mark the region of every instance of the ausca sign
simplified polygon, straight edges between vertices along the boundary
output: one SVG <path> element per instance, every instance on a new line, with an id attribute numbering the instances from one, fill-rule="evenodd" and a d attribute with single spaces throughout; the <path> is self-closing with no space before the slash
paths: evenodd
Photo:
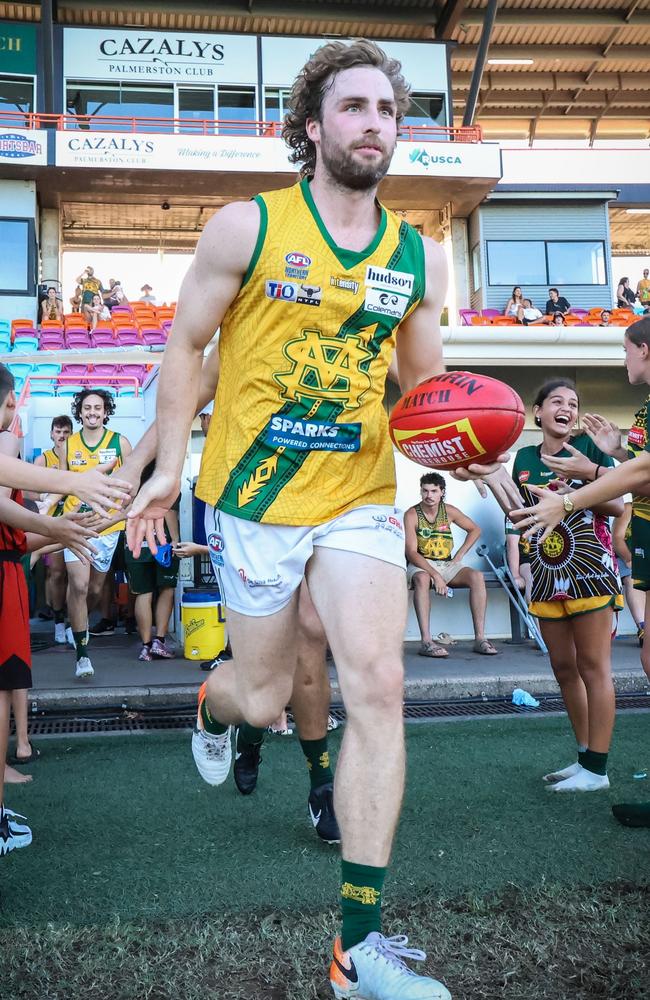
<path id="1" fill-rule="evenodd" d="M 434 154 L 421 147 L 417 147 L 409 152 L 409 159 L 411 163 L 419 163 L 426 169 L 437 166 L 444 165 L 458 165 L 462 164 L 462 158 L 457 154 Z"/>

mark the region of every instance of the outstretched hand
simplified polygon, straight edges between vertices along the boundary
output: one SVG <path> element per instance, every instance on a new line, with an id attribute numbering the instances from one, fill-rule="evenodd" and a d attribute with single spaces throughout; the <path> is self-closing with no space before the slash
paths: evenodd
<path id="1" fill-rule="evenodd" d="M 80 474 L 75 475 L 75 484 L 74 493 L 80 500 L 99 514 L 103 516 L 109 516 L 110 511 L 121 506 L 130 500 L 133 490 L 129 482 L 109 475 L 116 463 L 117 459 Z"/>
<path id="2" fill-rule="evenodd" d="M 530 485 L 528 490 L 539 498 L 537 504 L 531 507 L 513 509 L 509 515 L 512 521 L 523 533 L 524 538 L 530 538 L 541 532 L 537 540 L 539 544 L 547 539 L 556 525 L 562 521 L 566 513 L 561 492 Z"/>
<path id="3" fill-rule="evenodd" d="M 155 472 L 140 490 L 127 515 L 127 544 L 136 559 L 139 555 L 144 541 L 146 541 L 153 555 L 158 552 L 158 545 L 167 543 L 164 520 L 180 491 L 180 481 L 176 478 Z"/>
<path id="4" fill-rule="evenodd" d="M 621 447 L 621 430 L 615 423 L 600 415 L 585 413 L 582 418 L 582 423 L 587 434 L 600 450 L 613 458 Z"/>
<path id="5" fill-rule="evenodd" d="M 73 552 L 83 564 L 89 564 L 96 555 L 96 550 L 88 540 L 97 536 L 97 531 L 89 526 L 88 522 L 92 515 L 82 513 L 70 512 L 60 517 L 47 519 L 51 522 L 49 535 L 66 548 Z"/>
<path id="6" fill-rule="evenodd" d="M 562 458 L 541 453 L 541 457 L 547 467 L 557 475 L 567 480 L 575 479 L 583 481 L 590 481 L 595 474 L 596 464 L 577 449 L 567 442 L 564 447 L 570 454 L 570 458 Z M 619 433 L 619 444 L 620 442 L 620 431 Z"/>
<path id="7" fill-rule="evenodd" d="M 451 473 L 452 477 L 462 482 L 473 481 L 478 491 L 483 498 L 487 497 L 488 487 L 503 510 L 507 511 L 522 501 L 518 488 L 505 468 L 505 464 L 511 456 L 507 453 L 499 455 L 497 462 L 485 466 L 473 464 L 466 468 L 456 470 Z"/>

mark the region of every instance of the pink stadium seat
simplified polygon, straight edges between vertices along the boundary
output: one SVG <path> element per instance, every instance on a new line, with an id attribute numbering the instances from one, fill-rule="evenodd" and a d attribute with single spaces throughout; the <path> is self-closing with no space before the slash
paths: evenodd
<path id="1" fill-rule="evenodd" d="M 88 372 L 88 366 L 84 363 L 71 363 L 62 365 L 61 374 L 63 376 L 70 376 L 76 378 L 86 375 Z"/>
<path id="2" fill-rule="evenodd" d="M 91 340 L 94 347 L 112 347 L 116 346 L 116 341 L 112 329 L 97 329 L 91 333 Z"/>
<path id="3" fill-rule="evenodd" d="M 81 348 L 86 348 L 91 347 L 89 331 L 73 330 L 66 330 L 66 336 L 67 346 L 70 348 L 76 347 Z"/>
<path id="4" fill-rule="evenodd" d="M 478 312 L 476 310 L 468 309 L 459 309 L 459 313 L 461 322 L 461 325 L 471 325 L 471 320 L 473 316 L 478 316 Z"/>
<path id="5" fill-rule="evenodd" d="M 136 329 L 135 328 L 121 327 L 116 328 L 116 337 L 117 341 L 120 346 L 138 346 L 142 344 L 142 342 Z"/>
<path id="6" fill-rule="evenodd" d="M 164 344 L 168 337 L 168 331 L 161 327 L 155 326 L 141 326 L 141 333 L 144 344 L 149 345 Z"/>
<path id="7" fill-rule="evenodd" d="M 120 366 L 120 374 L 137 378 L 140 384 L 142 384 L 147 374 L 147 370 L 145 365 L 133 364 L 125 364 Z"/>
<path id="8" fill-rule="evenodd" d="M 502 312 L 500 310 L 489 308 L 481 310 L 481 315 L 484 317 L 491 318 L 501 316 Z"/>
<path id="9" fill-rule="evenodd" d="M 49 331 L 41 332 L 40 343 L 39 345 L 41 350 L 61 350 L 65 349 L 65 341 L 63 332 L 57 334 Z"/>

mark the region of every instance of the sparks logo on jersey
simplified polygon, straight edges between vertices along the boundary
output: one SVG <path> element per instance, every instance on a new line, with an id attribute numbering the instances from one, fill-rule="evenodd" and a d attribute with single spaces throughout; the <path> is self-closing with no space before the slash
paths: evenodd
<path id="1" fill-rule="evenodd" d="M 265 292 L 266 296 L 272 299 L 278 299 L 282 301 L 312 306 L 320 306 L 322 298 L 322 290 L 320 286 L 313 286 L 291 282 L 287 282 L 267 280 L 265 284 Z"/>
<path id="2" fill-rule="evenodd" d="M 321 421 L 297 420 L 286 417 L 281 414 L 275 414 L 266 428 L 266 442 L 273 447 L 280 447 L 303 451 L 358 451 L 360 447 L 361 423 L 338 424 Z"/>
<path id="3" fill-rule="evenodd" d="M 337 276 L 330 276 L 330 285 L 339 289 L 352 292 L 354 295 L 359 291 L 359 282 L 351 279 Z"/>
<path id="4" fill-rule="evenodd" d="M 368 311 L 397 319 L 401 319 L 406 311 L 413 289 L 414 281 L 414 275 L 383 268 L 368 265 L 366 269 L 365 283 L 366 289 L 364 308 Z"/>
<path id="5" fill-rule="evenodd" d="M 628 435 L 628 444 L 634 447 L 645 448 L 647 435 L 645 428 L 634 426 L 630 428 Z"/>
<path id="6" fill-rule="evenodd" d="M 318 330 L 305 329 L 299 338 L 288 342 L 283 349 L 284 355 L 291 364 L 291 368 L 285 372 L 274 373 L 274 379 L 282 388 L 281 396 L 285 399 L 325 400 L 338 403 L 348 409 L 356 409 L 365 393 L 371 386 L 370 376 L 361 367 L 362 363 L 370 360 L 372 355 L 365 347 L 360 337 L 350 336 L 343 338 L 325 336 Z"/>
<path id="7" fill-rule="evenodd" d="M 285 276 L 288 278 L 301 279 L 303 280 L 307 278 L 312 261 L 308 256 L 297 252 L 291 252 L 285 255 Z"/>

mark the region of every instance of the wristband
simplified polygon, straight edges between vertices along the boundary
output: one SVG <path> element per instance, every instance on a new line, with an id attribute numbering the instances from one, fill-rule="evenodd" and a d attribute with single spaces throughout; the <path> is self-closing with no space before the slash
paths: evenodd
<path id="1" fill-rule="evenodd" d="M 599 463 L 596 468 L 593 481 L 595 482 L 598 479 L 598 475 L 601 468 L 602 468 L 602 464 Z"/>

